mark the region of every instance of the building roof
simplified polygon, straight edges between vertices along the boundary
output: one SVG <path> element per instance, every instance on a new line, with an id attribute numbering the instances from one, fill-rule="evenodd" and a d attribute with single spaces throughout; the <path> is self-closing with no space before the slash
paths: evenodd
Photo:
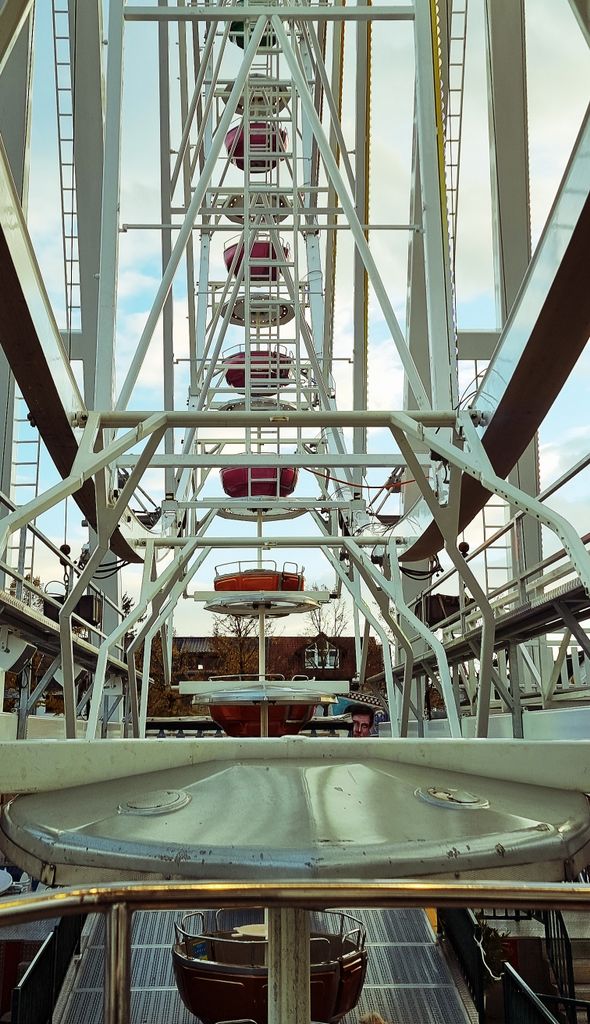
<path id="1" fill-rule="evenodd" d="M 175 637 L 175 643 L 177 644 L 178 650 L 184 653 L 196 653 L 194 654 L 208 653 L 212 654 L 216 653 L 212 645 L 212 637 Z"/>

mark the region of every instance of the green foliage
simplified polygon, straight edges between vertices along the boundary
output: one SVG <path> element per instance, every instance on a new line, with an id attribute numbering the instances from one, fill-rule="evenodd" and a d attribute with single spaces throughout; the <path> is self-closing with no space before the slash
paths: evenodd
<path id="1" fill-rule="evenodd" d="M 509 938 L 510 933 L 501 931 L 489 925 L 482 912 L 476 915 L 479 933 L 478 937 L 484 963 L 487 968 L 485 979 L 486 985 L 491 985 L 494 980 L 498 980 L 502 975 L 508 952 L 505 939 Z"/>

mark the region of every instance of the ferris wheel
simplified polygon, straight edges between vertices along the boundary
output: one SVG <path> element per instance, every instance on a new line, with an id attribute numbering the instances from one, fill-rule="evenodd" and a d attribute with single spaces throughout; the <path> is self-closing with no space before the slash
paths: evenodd
<path id="1" fill-rule="evenodd" d="M 282 736 L 323 696 L 312 680 L 272 680 L 264 663 L 267 620 L 288 620 L 298 632 L 307 615 L 346 593 L 353 610 L 358 675 L 365 683 L 363 644 L 376 635 L 383 651 L 382 687 L 389 707 L 391 737 L 405 738 L 421 725 L 425 685 L 439 691 L 449 739 L 488 736 L 491 704 L 498 701 L 522 731 L 519 670 L 534 679 L 543 711 L 558 698 L 572 638 L 582 650 L 590 572 L 586 541 L 540 493 L 536 432 L 570 376 L 588 337 L 588 291 L 583 271 L 588 247 L 588 119 L 584 114 L 547 222 L 532 253 L 524 6 L 486 4 L 473 14 L 466 0 L 388 4 L 136 4 L 110 0 L 104 30 L 100 6 L 53 1 L 51 16 L 56 125 L 55 195 L 59 226 L 61 309 L 47 269 L 43 275 L 25 215 L 26 168 L 10 135 L 0 160 L 3 288 L 0 296 L 1 344 L 36 429 L 57 469 L 57 477 L 23 501 L 9 501 L 0 524 L 2 548 L 16 553 L 15 592 L 4 599 L 16 665 L 28 645 L 50 653 L 63 690 L 66 737 L 106 735 L 113 724 L 134 739 L 145 738 L 151 643 L 160 632 L 168 682 L 174 626 L 195 612 L 257 620 L 260 660 L 250 677 L 218 680 L 224 708 L 256 703 L 255 733 Z M 479 205 L 468 197 L 466 124 L 471 101 L 468 57 L 475 51 L 485 63 L 492 181 L 486 199 L 498 308 L 493 329 L 467 330 L 460 324 L 462 227 Z M 44 602 L 27 562 L 27 532 L 36 520 L 72 498 L 84 515 L 86 552 L 77 564 L 52 540 L 66 578 L 63 599 L 53 603 L 53 626 L 32 617 L 30 593 Z M 0 15 L 0 57 L 18 79 L 4 86 L 22 101 L 29 97 L 31 41 L 40 50 L 26 4 L 10 4 L 19 16 Z M 543 558 L 542 529 L 557 539 L 563 595 L 546 589 L 555 565 Z M 105 605 L 104 622 L 80 622 L 81 601 L 98 583 Z M 136 566 L 134 605 L 120 614 L 114 578 Z M 552 627 L 562 630 L 545 683 L 540 640 Z M 93 676 L 84 696 L 75 689 L 82 668 Z M 475 554 L 463 535 L 477 520 Z M 206 680 L 211 706 L 220 699 Z M 588 25 L 574 3 L 583 36 Z M 34 687 L 22 705 L 26 719 Z M 141 681 L 135 655 L 143 651 Z"/>

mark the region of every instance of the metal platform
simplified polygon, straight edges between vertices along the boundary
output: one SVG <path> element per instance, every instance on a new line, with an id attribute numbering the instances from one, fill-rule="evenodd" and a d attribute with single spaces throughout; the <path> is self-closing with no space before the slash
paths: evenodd
<path id="1" fill-rule="evenodd" d="M 436 942 L 425 912 L 415 909 L 401 910 L 355 910 L 354 914 L 362 920 L 367 929 L 369 958 L 367 978 L 358 1008 L 344 1019 L 345 1024 L 356 1024 L 360 1014 L 373 1011 L 398 1024 L 467 1024 L 470 1019 L 457 991 L 450 969 Z M 171 952 L 174 920 L 180 916 L 175 912 L 140 912 L 135 917 L 132 937 L 131 1024 L 165 1020 L 169 1024 L 194 1024 L 196 1019 L 184 1008 L 174 982 Z M 60 1024 L 102 1024 L 104 955 L 104 922 L 99 918 L 91 924 L 84 953 L 63 1012 Z"/>
<path id="2" fill-rule="evenodd" d="M 61 788 L 16 797 L 4 810 L 1 825 L 1 843 L 13 861 L 49 884 L 142 879 L 283 879 L 502 878 L 559 881 L 582 869 L 590 859 L 590 813 L 586 796 L 558 778 L 556 766 L 564 756 L 564 744 L 520 744 L 489 741 L 482 750 L 475 741 L 462 741 L 461 752 L 439 740 L 439 761 L 428 761 L 433 745 L 391 740 L 308 740 L 296 737 L 273 740 L 188 740 L 181 745 L 144 741 L 131 778 L 125 772 L 126 748 L 117 762 L 116 741 L 110 741 L 112 778 L 99 762 L 85 773 L 88 783 Z M 587 756 L 586 743 L 569 752 L 569 769 L 576 778 L 576 758 Z M 59 779 L 61 754 L 54 741 L 50 751 Z M 525 772 L 523 758 L 530 760 L 529 784 L 513 781 Z M 166 763 L 178 765 L 144 774 L 142 768 Z M 584 788 L 582 767 L 575 785 Z M 452 770 L 458 759 L 463 762 L 462 771 Z"/>

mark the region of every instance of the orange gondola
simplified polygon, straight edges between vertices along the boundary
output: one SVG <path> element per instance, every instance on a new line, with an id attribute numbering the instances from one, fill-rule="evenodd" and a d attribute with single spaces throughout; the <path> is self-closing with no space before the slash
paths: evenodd
<path id="1" fill-rule="evenodd" d="M 305 587 L 303 568 L 299 568 L 294 562 L 284 562 L 282 569 L 278 568 L 276 562 L 265 560 L 261 566 L 249 562 L 228 563 L 222 566 L 217 566 L 214 587 L 215 591 L 244 591 L 248 592 L 259 591 L 303 591 Z"/>

